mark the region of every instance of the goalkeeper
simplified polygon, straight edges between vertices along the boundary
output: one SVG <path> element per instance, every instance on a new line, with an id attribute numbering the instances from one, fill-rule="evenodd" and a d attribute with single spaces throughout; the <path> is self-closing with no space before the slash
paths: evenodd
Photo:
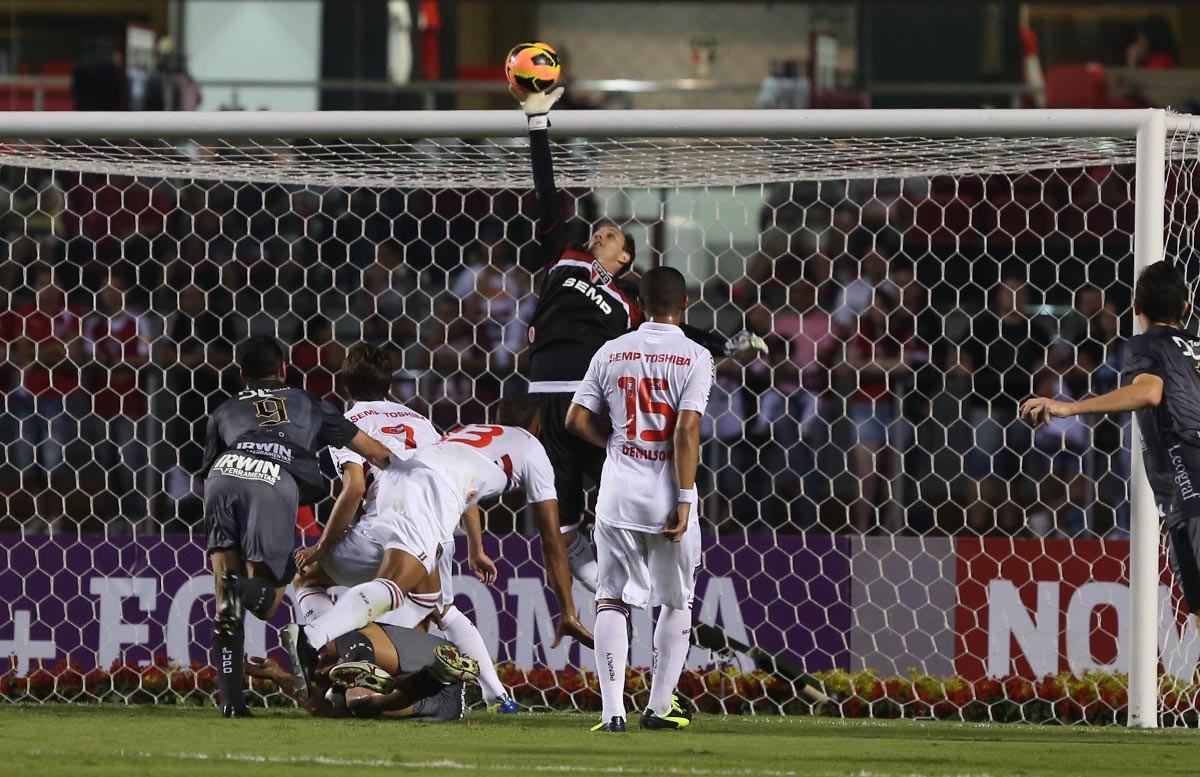
<path id="1" fill-rule="evenodd" d="M 548 134 L 550 109 L 565 91 L 560 87 L 551 92 L 528 94 L 521 102 L 528 119 L 532 168 L 538 208 L 538 235 L 543 263 L 536 307 L 528 331 L 530 347 L 529 392 L 537 396 L 542 422 L 541 440 L 553 467 L 561 522 L 573 576 L 594 593 L 597 571 L 592 549 L 580 526 L 584 518 L 585 476 L 598 486 L 606 451 L 565 431 L 565 417 L 594 354 L 604 343 L 640 326 L 642 314 L 636 297 L 637 277 L 632 271 L 636 250 L 633 238 L 609 221 L 596 225 L 586 245 L 568 241 L 562 205 L 555 185 Z M 719 358 L 743 351 L 768 350 L 762 339 L 745 331 L 730 339 L 683 325 L 684 333 Z"/>

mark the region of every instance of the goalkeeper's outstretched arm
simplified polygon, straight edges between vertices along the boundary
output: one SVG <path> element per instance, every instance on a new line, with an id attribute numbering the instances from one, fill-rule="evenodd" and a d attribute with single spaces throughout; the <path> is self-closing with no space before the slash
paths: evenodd
<path id="1" fill-rule="evenodd" d="M 752 355 L 756 352 L 767 353 L 768 348 L 763 338 L 746 330 L 728 338 L 718 332 L 712 332 L 694 327 L 681 323 L 680 326 L 686 336 L 709 351 L 715 358 L 731 357 L 737 355 Z"/>
<path id="2" fill-rule="evenodd" d="M 542 94 L 534 93 L 525 97 L 521 104 L 527 116 L 530 145 L 531 164 L 538 210 L 538 236 L 541 247 L 542 263 L 534 271 L 557 258 L 563 247 L 566 232 L 561 201 L 555 183 L 549 137 L 549 112 L 554 103 L 560 98 L 564 90 L 560 87 L 550 92 Z"/>

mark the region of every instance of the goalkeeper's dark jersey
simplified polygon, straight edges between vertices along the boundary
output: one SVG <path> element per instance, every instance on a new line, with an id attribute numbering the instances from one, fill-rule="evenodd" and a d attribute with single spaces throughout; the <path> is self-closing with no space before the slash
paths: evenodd
<path id="1" fill-rule="evenodd" d="M 538 237 L 544 266 L 538 287 L 538 303 L 529 326 L 531 391 L 573 393 L 586 373 L 592 357 L 604 343 L 638 327 L 642 319 L 635 289 L 610 275 L 582 244 L 566 241 L 567 228 L 560 199 L 554 182 L 548 130 L 530 130 L 530 150 L 538 208 Z M 718 356 L 724 356 L 724 337 L 684 326 L 686 335 Z"/>
<path id="2" fill-rule="evenodd" d="M 316 455 L 324 446 L 344 447 L 358 432 L 358 427 L 327 403 L 306 391 L 273 380 L 253 382 L 236 397 L 223 403 L 209 418 L 202 475 L 207 476 L 217 458 L 227 452 L 278 463 L 294 478 L 300 489 L 300 501 L 305 504 L 321 497 L 327 492 L 327 484 L 320 470 Z"/>
<path id="3" fill-rule="evenodd" d="M 638 326 L 641 318 L 639 306 L 579 243 L 570 243 L 557 253 L 558 258 L 545 267 L 539 291 L 539 301 L 529 327 L 530 357 L 530 380 L 537 382 L 581 381 L 586 373 L 592 356 L 605 343 Z"/>
<path id="4" fill-rule="evenodd" d="M 1159 325 L 1128 340 L 1123 382 L 1127 384 L 1140 374 L 1151 374 L 1163 379 L 1163 392 L 1160 405 L 1136 411 L 1138 425 L 1141 433 L 1146 472 L 1162 516 L 1169 526 L 1200 514 L 1200 338 L 1185 330 Z"/>

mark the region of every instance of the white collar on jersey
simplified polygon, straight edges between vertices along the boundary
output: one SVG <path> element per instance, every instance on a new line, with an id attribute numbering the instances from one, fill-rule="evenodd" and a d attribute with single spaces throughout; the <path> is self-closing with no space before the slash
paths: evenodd
<path id="1" fill-rule="evenodd" d="M 682 332 L 681 327 L 677 325 L 649 321 L 645 321 L 640 325 L 639 329 L 645 329 L 653 331 L 670 332 Z"/>

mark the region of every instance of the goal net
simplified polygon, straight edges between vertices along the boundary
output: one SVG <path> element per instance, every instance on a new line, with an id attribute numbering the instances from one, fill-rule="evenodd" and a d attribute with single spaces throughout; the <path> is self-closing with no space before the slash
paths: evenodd
<path id="1" fill-rule="evenodd" d="M 1131 302 L 1135 265 L 1168 256 L 1197 278 L 1197 140 L 1188 118 L 1152 112 L 678 112 L 556 115 L 555 172 L 580 236 L 603 217 L 634 233 L 641 268 L 663 263 L 684 271 L 692 291 L 687 323 L 731 335 L 746 328 L 767 338 L 768 355 L 720 361 L 702 435 L 701 509 L 706 552 L 697 587 L 695 643 L 680 690 L 707 711 L 745 712 L 829 714 L 1071 722 L 1126 722 L 1131 671 L 1158 705 L 1133 713 L 1138 725 L 1193 723 L 1199 638 L 1179 599 L 1151 507 L 1145 512 L 1129 417 L 1062 419 L 1035 431 L 1016 417 L 1026 396 L 1080 397 L 1119 385 L 1123 340 L 1134 332 Z M 199 470 L 206 413 L 238 387 L 232 347 L 250 333 L 273 333 L 290 349 L 291 381 L 343 407 L 338 371 L 348 347 L 363 340 L 387 346 L 397 367 L 393 392 L 445 429 L 483 419 L 500 396 L 525 392 L 525 335 L 538 281 L 529 160 L 520 116 L 462 112 L 447 115 L 163 116 L 149 129 L 120 116 L 44 121 L 0 115 L 0 169 L 4 367 L 0 368 L 0 642 L 2 699 L 207 702 L 216 686 L 207 651 L 212 584 L 203 553 Z M 573 642 L 553 649 L 552 610 L 530 524 L 515 502 L 487 509 L 488 547 L 502 571 L 496 588 L 456 576 L 457 603 L 478 625 L 519 702 L 533 706 L 595 707 L 592 654 Z M 651 665 L 651 614 L 636 614 L 630 667 Z M 277 651 L 276 626 L 247 618 L 248 653 Z M 1143 549 L 1141 597 L 1131 606 L 1131 528 Z M 331 502 L 297 518 L 308 543 Z M 255 686 L 266 704 L 283 700 L 269 685 Z M 586 592 L 575 590 L 587 623 L 593 619 Z"/>

